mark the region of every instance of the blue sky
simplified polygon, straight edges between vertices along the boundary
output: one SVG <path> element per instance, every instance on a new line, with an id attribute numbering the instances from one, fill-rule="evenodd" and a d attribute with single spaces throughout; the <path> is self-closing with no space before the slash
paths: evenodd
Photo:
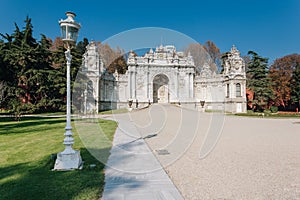
<path id="1" fill-rule="evenodd" d="M 32 19 L 32 23 L 34 27 L 34 34 L 37 39 L 41 33 L 53 39 L 60 34 L 58 20 L 65 18 L 65 11 L 74 11 L 77 15 L 76 20 L 81 23 L 82 27 L 79 39 L 85 37 L 90 40 L 103 41 L 121 32 L 136 28 L 147 27 L 159 27 L 171 29 L 182 33 L 203 44 L 207 39 L 212 41 L 224 52 L 229 50 L 234 43 L 244 56 L 249 50 L 253 50 L 264 57 L 268 57 L 271 61 L 277 58 L 293 53 L 300 53 L 300 0 L 294 0 L 277 1 L 261 0 L 233 0 L 229 1 L 213 0 L 215 1 L 201 0 L 195 1 L 187 0 L 183 1 L 145 0 L 108 1 L 94 0 L 53 0 L 49 1 L 35 0 L 1 0 L 0 25 L 0 33 L 13 33 L 15 21 L 20 27 L 24 26 L 24 20 L 27 15 Z M 161 42 L 159 38 L 157 43 Z"/>

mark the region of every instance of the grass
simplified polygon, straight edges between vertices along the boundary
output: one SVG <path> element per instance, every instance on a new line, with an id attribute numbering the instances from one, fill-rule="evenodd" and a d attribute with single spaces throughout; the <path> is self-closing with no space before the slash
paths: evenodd
<path id="1" fill-rule="evenodd" d="M 279 113 L 264 112 L 266 113 L 258 112 L 254 112 L 250 110 L 248 110 L 247 113 L 238 113 L 234 115 L 238 116 L 253 117 L 258 117 L 262 118 L 260 117 L 269 118 L 298 118 L 300 117 L 300 113 L 285 113 L 277 112 Z"/>
<path id="2" fill-rule="evenodd" d="M 68 172 L 56 171 L 51 171 L 54 165 L 54 159 L 51 159 L 51 154 L 55 154 L 65 149 L 62 143 L 64 136 L 65 118 L 55 118 L 35 117 L 33 118 L 24 118 L 19 122 L 13 121 L 9 118 L 0 118 L 0 200 L 12 199 L 16 200 L 21 199 L 43 199 L 47 200 L 58 199 L 63 200 L 76 199 L 99 199 L 104 185 L 104 165 L 92 156 L 82 143 L 75 129 L 73 129 L 75 142 L 74 149 L 80 149 L 82 158 L 84 161 L 84 166 L 83 170 L 67 171 Z M 97 121 L 105 131 L 109 139 L 112 140 L 115 130 L 117 126 L 116 122 L 103 120 Z M 103 147 L 99 145 L 100 152 L 106 152 L 106 162 L 112 145 Z M 89 168 L 89 164 L 96 164 L 96 168 Z"/>
<path id="3" fill-rule="evenodd" d="M 205 112 L 210 113 L 227 113 L 223 110 L 217 110 L 209 109 L 205 109 Z"/>
<path id="4" fill-rule="evenodd" d="M 126 108 L 121 108 L 123 109 L 109 110 L 100 112 L 99 114 L 103 115 L 106 114 L 118 114 L 127 113 L 128 111 L 128 109 Z"/>

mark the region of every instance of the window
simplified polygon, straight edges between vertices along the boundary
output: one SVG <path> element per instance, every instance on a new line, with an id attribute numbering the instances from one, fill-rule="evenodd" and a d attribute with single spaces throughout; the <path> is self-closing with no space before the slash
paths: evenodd
<path id="1" fill-rule="evenodd" d="M 236 97 L 241 97 L 241 85 L 242 84 L 238 83 L 236 85 Z"/>
<path id="2" fill-rule="evenodd" d="M 226 97 L 229 97 L 230 93 L 229 84 L 227 84 L 226 87 Z"/>

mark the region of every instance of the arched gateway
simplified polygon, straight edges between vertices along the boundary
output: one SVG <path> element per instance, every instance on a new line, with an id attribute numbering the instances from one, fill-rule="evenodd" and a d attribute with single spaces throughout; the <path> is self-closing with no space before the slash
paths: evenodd
<path id="1" fill-rule="evenodd" d="M 159 74 L 155 76 L 153 80 L 153 103 L 169 103 L 169 80 L 167 76 L 163 74 Z"/>
<path id="2" fill-rule="evenodd" d="M 224 59 L 224 69 L 222 74 L 217 74 L 212 71 L 206 62 L 203 66 L 197 66 L 202 70 L 196 73 L 196 68 L 191 54 L 186 55 L 184 52 L 178 52 L 175 47 L 171 45 L 158 47 L 154 50 L 150 49 L 144 56 L 138 56 L 132 52 L 129 52 L 127 61 L 128 69 L 125 74 L 110 74 L 106 70 L 101 59 L 100 52 L 95 42 L 91 42 L 87 47 L 83 62 L 83 72 L 88 79 L 92 81 L 94 88 L 92 106 L 91 110 L 95 111 L 128 107 L 128 102 L 133 102 L 132 107 L 143 107 L 151 103 L 163 103 L 180 104 L 182 106 L 201 109 L 224 110 L 230 112 L 246 112 L 246 83 L 245 64 L 238 50 L 233 46 Z M 85 92 L 81 91 L 83 98 Z M 87 88 L 85 85 L 81 88 Z"/>

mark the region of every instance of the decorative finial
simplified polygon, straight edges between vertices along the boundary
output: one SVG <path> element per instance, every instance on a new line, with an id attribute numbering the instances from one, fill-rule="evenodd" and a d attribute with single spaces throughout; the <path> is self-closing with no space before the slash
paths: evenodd
<path id="1" fill-rule="evenodd" d="M 231 52 L 237 52 L 238 51 L 235 45 L 233 43 L 231 50 Z"/>

